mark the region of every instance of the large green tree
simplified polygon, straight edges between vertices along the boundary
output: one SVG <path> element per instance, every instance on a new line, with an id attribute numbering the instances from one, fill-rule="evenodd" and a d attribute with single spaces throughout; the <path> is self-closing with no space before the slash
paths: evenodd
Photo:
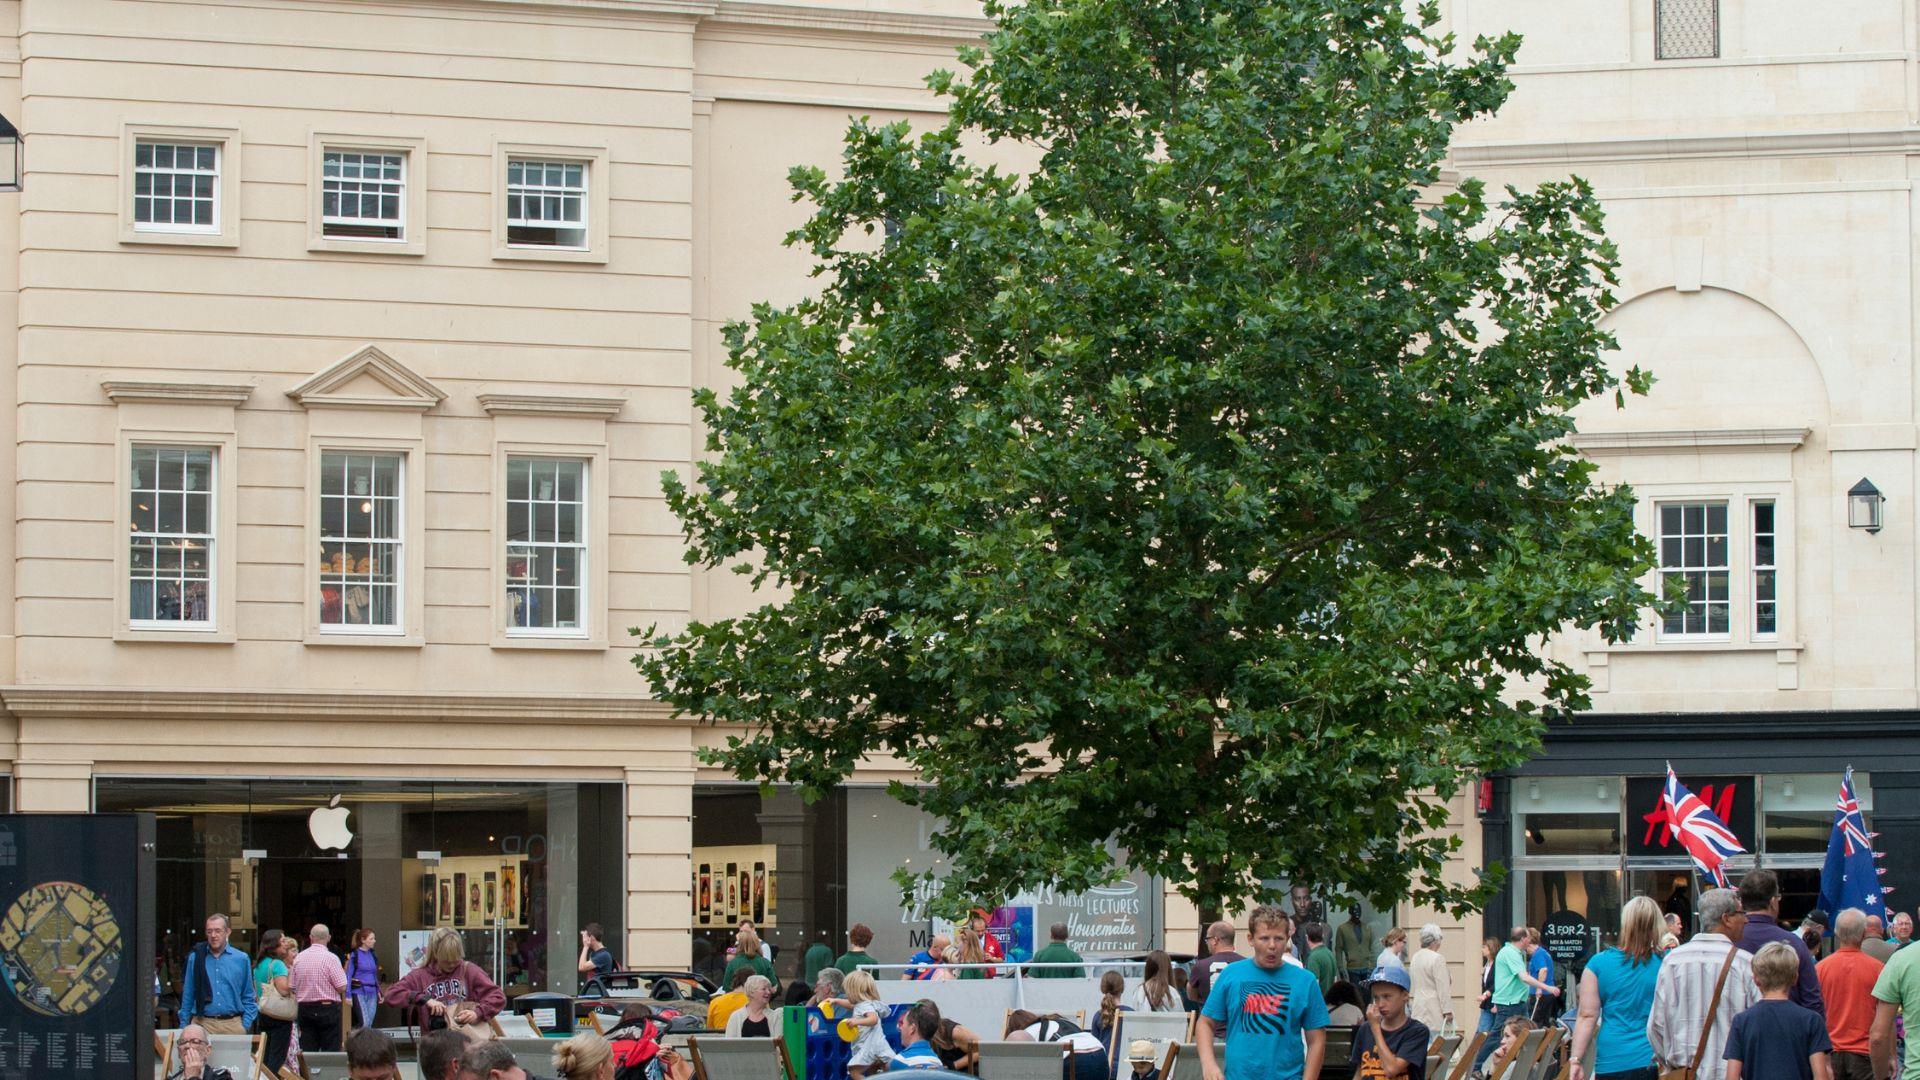
<path id="1" fill-rule="evenodd" d="M 1642 605 L 1646 549 L 1630 526 L 1630 494 L 1603 489 L 1565 442 L 1575 404 L 1626 389 L 1602 362 L 1615 258 L 1590 189 L 1574 180 L 1490 200 L 1474 179 L 1451 186 L 1442 166 L 1457 125 L 1500 107 L 1518 38 L 1483 39 L 1458 56 L 1431 8 L 1408 14 L 1393 0 L 988 0 L 997 29 L 930 84 L 952 98 L 948 122 L 934 131 L 856 121 L 845 138 L 842 180 L 808 166 L 791 173 L 813 215 L 790 239 L 817 259 L 820 295 L 780 309 L 761 306 L 726 338 L 739 389 L 696 394 L 713 455 L 691 487 L 669 476 L 666 496 L 688 531 L 690 562 L 733 566 L 786 596 L 743 616 L 652 635 L 637 662 L 659 696 L 686 713 L 738 727 L 715 758 L 741 777 L 826 791 L 873 753 L 895 754 L 925 780 L 895 793 L 941 818 L 946 897 L 991 897 L 1047 882 L 1081 888 L 1116 876 L 1109 846 L 1211 909 L 1287 877 L 1386 902 L 1405 897 L 1462 908 L 1480 891 L 1443 881 L 1445 801 L 1476 775 L 1517 764 L 1536 748 L 1543 711 L 1585 706 L 1583 677 L 1542 655 L 1543 637 L 1568 626 L 1624 635 Z M 978 165 L 962 148 L 971 141 L 1016 143 L 1038 163 L 1024 174 Z"/>

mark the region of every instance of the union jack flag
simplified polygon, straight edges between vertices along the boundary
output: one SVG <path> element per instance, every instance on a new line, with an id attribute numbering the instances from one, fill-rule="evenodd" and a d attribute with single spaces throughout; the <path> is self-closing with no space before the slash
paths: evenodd
<path id="1" fill-rule="evenodd" d="M 1689 854 L 1702 874 L 1711 878 L 1716 887 L 1727 887 L 1728 881 L 1724 868 L 1725 860 L 1746 851 L 1729 827 L 1717 817 L 1708 805 L 1680 782 L 1669 763 L 1662 804 L 1666 811 L 1669 825 L 1674 835 Z"/>
<path id="2" fill-rule="evenodd" d="M 1821 881 L 1821 903 L 1824 909 L 1834 915 L 1849 908 L 1856 908 L 1870 915 L 1884 916 L 1885 908 L 1875 860 L 1879 857 L 1872 849 L 1872 833 L 1868 832 L 1853 782 L 1853 769 L 1849 766 L 1843 776 Z"/>

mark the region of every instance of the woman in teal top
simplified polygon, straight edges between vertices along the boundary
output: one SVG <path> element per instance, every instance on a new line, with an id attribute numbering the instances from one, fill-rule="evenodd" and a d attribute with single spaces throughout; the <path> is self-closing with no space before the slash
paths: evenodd
<path id="1" fill-rule="evenodd" d="M 276 929 L 263 931 L 253 973 L 257 999 L 265 985 L 270 983 L 280 992 L 291 997 L 288 963 L 297 952 L 297 942 Z M 276 1074 L 286 1062 L 294 1021 L 272 1018 L 262 1011 L 255 1021 L 255 1033 L 266 1035 L 263 1063 L 269 1074 Z"/>
<path id="2" fill-rule="evenodd" d="M 1647 1031 L 1657 977 L 1663 960 L 1656 952 L 1665 928 L 1662 914 L 1652 899 L 1639 895 L 1624 905 L 1619 946 L 1605 950 L 1589 962 L 1580 980 L 1578 1014 L 1572 1050 L 1572 1080 L 1655 1080 L 1657 1073 Z M 1590 1074 L 1582 1065 L 1590 1047 L 1594 1055 Z"/>

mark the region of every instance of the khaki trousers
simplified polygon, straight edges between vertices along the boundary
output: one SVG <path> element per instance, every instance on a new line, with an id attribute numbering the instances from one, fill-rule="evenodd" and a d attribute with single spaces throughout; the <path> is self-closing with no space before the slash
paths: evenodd
<path id="1" fill-rule="evenodd" d="M 199 1017 L 194 1020 L 200 1026 L 209 1034 L 234 1035 L 248 1034 L 243 1026 L 241 1018 L 237 1017 L 215 1018 Z"/>

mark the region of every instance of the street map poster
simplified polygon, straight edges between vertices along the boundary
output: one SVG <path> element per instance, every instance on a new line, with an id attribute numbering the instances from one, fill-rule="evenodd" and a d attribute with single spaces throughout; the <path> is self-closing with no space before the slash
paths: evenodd
<path id="1" fill-rule="evenodd" d="M 0 814 L 0 984 L 0 1080 L 151 1080 L 153 1073 L 154 818 L 145 814 Z"/>

